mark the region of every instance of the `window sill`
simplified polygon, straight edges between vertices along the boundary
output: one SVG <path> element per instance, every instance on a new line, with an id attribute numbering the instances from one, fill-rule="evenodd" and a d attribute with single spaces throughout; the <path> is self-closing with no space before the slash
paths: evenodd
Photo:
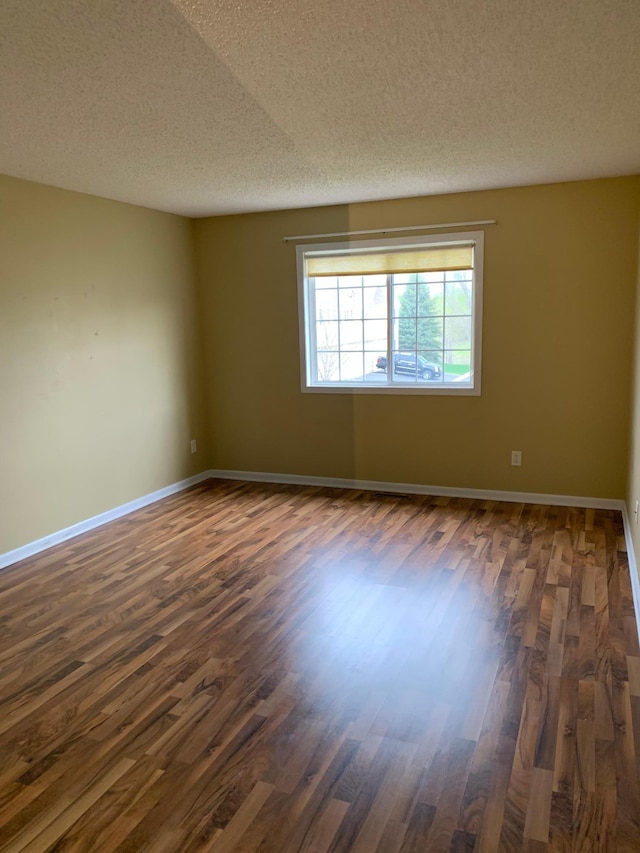
<path id="1" fill-rule="evenodd" d="M 320 385 L 302 385 L 302 393 L 337 394 L 373 394 L 382 396 L 387 395 L 445 396 L 480 396 L 480 387 L 459 386 L 454 383 L 446 384 L 439 384 L 435 386 L 424 386 L 414 383 L 387 385 L 341 385 L 328 383 Z"/>

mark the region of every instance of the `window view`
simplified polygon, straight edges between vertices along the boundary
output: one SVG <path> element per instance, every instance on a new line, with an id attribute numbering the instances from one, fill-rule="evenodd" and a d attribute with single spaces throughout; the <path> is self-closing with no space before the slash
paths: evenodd
<path id="1" fill-rule="evenodd" d="M 381 391 L 402 389 L 423 393 L 464 391 L 478 393 L 479 387 L 475 370 L 479 362 L 479 330 L 481 234 L 468 235 L 459 234 L 411 241 L 361 242 L 356 246 L 327 248 L 318 246 L 299 247 L 299 263 L 302 267 L 305 354 L 304 375 L 307 388 L 362 388 Z"/>

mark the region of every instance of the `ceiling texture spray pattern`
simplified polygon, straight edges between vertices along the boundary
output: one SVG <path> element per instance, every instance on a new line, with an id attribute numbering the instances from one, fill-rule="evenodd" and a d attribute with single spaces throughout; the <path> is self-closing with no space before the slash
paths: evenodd
<path id="1" fill-rule="evenodd" d="M 640 0 L 294 0 L 1 0 L 0 15 L 1 173 L 192 216 L 307 206 L 637 173 L 640 167 Z"/>

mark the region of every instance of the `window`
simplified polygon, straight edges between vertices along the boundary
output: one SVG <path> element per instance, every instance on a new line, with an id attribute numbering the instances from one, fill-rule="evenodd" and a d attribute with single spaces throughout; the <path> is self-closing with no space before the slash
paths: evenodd
<path id="1" fill-rule="evenodd" d="M 443 235 L 298 246 L 298 262 L 303 390 L 323 392 L 346 392 L 479 395 L 480 391 L 480 359 L 483 231 Z"/>

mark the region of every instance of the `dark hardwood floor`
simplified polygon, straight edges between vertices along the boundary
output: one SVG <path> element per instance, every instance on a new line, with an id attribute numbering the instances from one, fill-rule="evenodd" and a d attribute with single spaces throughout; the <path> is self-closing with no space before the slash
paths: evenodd
<path id="1" fill-rule="evenodd" d="M 400 853 L 450 851 L 640 851 L 640 652 L 620 513 L 444 498 L 378 496 L 362 492 L 211 481 L 0 572 L 0 851 L 193 851 L 281 853 L 337 851 Z"/>

